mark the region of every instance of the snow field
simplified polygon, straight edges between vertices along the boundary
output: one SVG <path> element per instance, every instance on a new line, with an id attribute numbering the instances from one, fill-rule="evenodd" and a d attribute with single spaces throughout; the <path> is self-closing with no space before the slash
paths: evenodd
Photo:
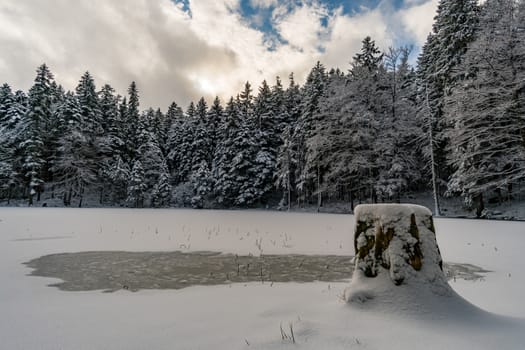
<path id="1" fill-rule="evenodd" d="M 207 287 L 197 286 L 179 290 L 119 291 L 114 293 L 88 292 L 65 292 L 46 286 L 56 280 L 26 275 L 31 271 L 23 263 L 39 256 L 53 253 L 102 250 L 146 251 L 161 250 L 178 250 L 189 251 L 208 250 L 247 254 L 353 254 L 353 217 L 348 215 L 299 214 L 253 211 L 213 211 L 102 209 L 1 208 L 0 213 L 0 311 L 0 338 L 4 349 L 289 349 L 399 349 L 416 348 L 439 349 L 519 349 L 525 341 L 525 322 L 482 312 L 471 312 L 452 305 L 441 305 L 441 311 L 418 314 L 366 309 L 347 305 L 340 297 L 348 283 L 267 284 L 253 283 Z M 493 272 L 487 274 L 485 281 L 472 282 L 459 280 L 450 284 L 461 296 L 482 309 L 505 316 L 525 318 L 525 306 L 521 299 L 525 292 L 523 253 L 525 249 L 525 223 L 466 220 L 436 219 L 437 239 L 444 261 L 475 264 Z M 291 322 L 297 344 L 282 339 L 280 325 L 288 335 Z"/>

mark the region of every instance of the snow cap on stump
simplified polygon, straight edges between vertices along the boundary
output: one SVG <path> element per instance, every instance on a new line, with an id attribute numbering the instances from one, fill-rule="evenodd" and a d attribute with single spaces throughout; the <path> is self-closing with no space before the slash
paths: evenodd
<path id="1" fill-rule="evenodd" d="M 445 295 L 450 294 L 451 289 L 446 280 L 443 270 L 441 255 L 437 244 L 431 210 L 424 207 L 410 204 L 374 204 L 357 206 L 355 210 L 355 230 L 354 235 L 355 255 L 355 267 L 350 287 L 345 292 L 345 296 L 348 301 L 365 301 L 390 291 L 398 292 L 412 288 L 418 292 L 429 291 L 434 294 Z"/>

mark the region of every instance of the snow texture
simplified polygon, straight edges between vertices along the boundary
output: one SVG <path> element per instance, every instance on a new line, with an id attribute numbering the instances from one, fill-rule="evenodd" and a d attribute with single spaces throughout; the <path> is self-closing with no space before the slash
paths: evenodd
<path id="1" fill-rule="evenodd" d="M 354 223 L 353 215 L 310 214 L 244 211 L 101 209 L 0 208 L 0 311 L 0 348 L 13 350 L 54 349 L 171 349 L 377 349 L 400 350 L 419 348 L 467 350 L 522 349 L 525 342 L 524 268 L 522 254 L 525 249 L 525 223 L 481 220 L 436 219 L 437 237 L 445 261 L 478 265 L 489 271 L 483 280 L 469 281 L 458 279 L 450 283 L 458 293 L 483 309 L 506 316 L 499 316 L 476 309 L 455 297 L 430 297 L 416 306 L 413 299 L 401 300 L 406 285 L 394 287 L 398 292 L 388 304 L 385 299 L 374 309 L 369 306 L 375 301 L 354 308 L 340 298 L 349 282 L 279 283 L 239 283 L 217 286 L 196 286 L 178 290 L 120 290 L 113 293 L 61 291 L 47 285 L 61 281 L 56 279 L 28 276 L 32 270 L 22 263 L 47 254 L 114 250 L 131 252 L 158 251 L 195 251 L 210 250 L 242 255 L 273 254 L 354 254 L 350 230 Z M 280 325 L 289 336 L 292 323 L 296 344 L 281 337 Z M 393 282 L 387 278 L 391 290 Z M 414 313 L 400 312 L 409 309 Z"/>

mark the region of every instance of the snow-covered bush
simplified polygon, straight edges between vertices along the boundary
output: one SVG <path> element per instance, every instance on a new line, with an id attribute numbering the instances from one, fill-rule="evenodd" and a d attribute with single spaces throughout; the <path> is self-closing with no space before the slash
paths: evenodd
<path id="1" fill-rule="evenodd" d="M 174 204 L 178 207 L 183 207 L 191 205 L 191 199 L 193 196 L 193 185 L 189 182 L 185 182 L 173 187 L 172 192 L 172 199 Z"/>

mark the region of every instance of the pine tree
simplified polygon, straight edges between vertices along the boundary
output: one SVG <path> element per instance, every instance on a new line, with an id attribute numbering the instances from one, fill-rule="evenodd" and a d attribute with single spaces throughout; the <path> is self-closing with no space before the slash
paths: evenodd
<path id="1" fill-rule="evenodd" d="M 254 110 L 256 119 L 256 123 L 257 127 L 261 130 L 266 130 L 270 124 L 274 121 L 273 117 L 272 98 L 271 90 L 265 79 L 259 88 L 259 92 L 255 99 L 254 106 Z"/>
<path id="2" fill-rule="evenodd" d="M 293 175 L 297 161 L 295 158 L 295 153 L 292 146 L 292 126 L 290 125 L 285 128 L 282 136 L 283 142 L 278 151 L 278 155 L 276 161 L 276 170 L 275 177 L 276 179 L 275 186 L 283 190 L 282 198 L 279 205 L 281 207 L 286 206 L 289 211 L 291 208 L 292 198 L 292 194 L 295 188 Z"/>
<path id="3" fill-rule="evenodd" d="M 128 88 L 128 92 L 129 98 L 127 104 L 124 100 L 121 110 L 126 114 L 122 116 L 124 123 L 124 131 L 126 146 L 127 159 L 131 161 L 135 159 L 137 150 L 136 147 L 138 134 L 137 130 L 139 123 L 140 116 L 139 105 L 139 93 L 135 82 L 133 81 Z"/>
<path id="4" fill-rule="evenodd" d="M 309 201 L 312 196 L 316 191 L 318 206 L 322 206 L 322 200 L 320 188 L 321 178 L 320 160 L 312 158 L 313 151 L 308 149 L 307 140 L 315 136 L 315 131 L 318 126 L 321 108 L 320 101 L 323 97 L 325 93 L 327 78 L 324 66 L 319 61 L 310 71 L 302 91 L 302 98 L 301 113 L 295 125 L 293 138 L 294 146 L 298 152 L 297 157 L 298 162 L 295 176 L 297 189 L 299 196 L 302 201 Z"/>
<path id="5" fill-rule="evenodd" d="M 83 111 L 78 97 L 69 92 L 64 102 L 64 106 L 60 109 L 61 117 L 67 125 L 64 134 L 59 141 L 56 158 L 53 165 L 52 170 L 55 174 L 57 183 L 61 185 L 64 205 L 69 206 L 71 203 L 73 194 L 78 198 L 78 206 L 81 207 L 86 190 L 92 189 L 98 182 L 98 162 L 94 140 L 85 131 Z"/>
<path id="6" fill-rule="evenodd" d="M 289 118 L 286 123 L 289 125 L 295 124 L 299 117 L 301 113 L 301 95 L 300 86 L 297 84 L 295 82 L 293 73 L 291 73 L 289 77 L 289 86 L 285 92 L 285 102 L 287 114 Z"/>
<path id="7" fill-rule="evenodd" d="M 105 154 L 117 155 L 122 155 L 125 151 L 124 147 L 125 145 L 124 138 L 125 136 L 122 130 L 124 126 L 122 115 L 119 111 L 119 102 L 120 96 L 114 96 L 115 91 L 109 84 L 104 85 L 99 93 L 100 117 L 100 125 L 104 133 L 104 140 L 101 140 L 101 152 Z"/>
<path id="8" fill-rule="evenodd" d="M 154 134 L 147 132 L 147 135 L 142 134 L 142 138 L 145 138 L 138 150 L 142 164 L 144 168 L 146 189 L 149 194 L 152 191 L 159 178 L 163 174 L 168 173 L 168 167 L 157 140 Z"/>
<path id="9" fill-rule="evenodd" d="M 277 188 L 283 189 L 283 198 L 280 204 L 286 203 L 290 210 L 292 200 L 295 196 L 296 188 L 296 175 L 298 172 L 296 169 L 298 162 L 297 158 L 299 154 L 296 143 L 294 141 L 295 127 L 300 113 L 301 95 L 299 86 L 295 83 L 293 73 L 289 75 L 289 86 L 284 93 L 284 112 L 282 122 L 280 129 L 284 131 L 281 134 L 281 145 L 278 149 L 276 163 L 276 173 L 275 175 Z"/>
<path id="10" fill-rule="evenodd" d="M 264 194 L 264 174 L 258 173 L 262 168 L 258 165 L 262 165 L 267 159 L 265 150 L 262 149 L 263 137 L 263 133 L 259 128 L 257 119 L 254 108 L 254 99 L 252 92 L 251 84 L 246 82 L 244 89 L 238 97 L 235 103 L 237 112 L 240 117 L 240 122 L 235 138 L 234 147 L 237 151 L 235 156 L 232 160 L 238 187 L 237 195 L 234 201 L 235 205 L 247 206 L 252 205 L 259 200 Z"/>
<path id="11" fill-rule="evenodd" d="M 11 88 L 8 84 L 3 84 L 0 88 L 0 126 L 6 122 L 7 116 L 7 112 L 11 106 L 13 102 L 14 97 Z"/>
<path id="12" fill-rule="evenodd" d="M 203 161 L 207 163 L 208 169 L 211 165 L 213 154 L 212 145 L 213 139 L 211 135 L 211 126 L 209 125 L 207 105 L 203 97 L 197 103 L 195 114 L 193 133 L 191 136 L 193 140 L 191 146 L 192 153 L 191 157 L 191 168 L 193 172 L 199 169 Z"/>
<path id="13" fill-rule="evenodd" d="M 172 188 L 170 184 L 170 178 L 168 172 L 162 172 L 159 177 L 153 193 L 153 206 L 162 208 L 163 207 L 169 207 L 171 200 L 171 192 Z"/>
<path id="14" fill-rule="evenodd" d="M 24 122 L 25 129 L 23 133 L 24 140 L 21 144 L 22 152 L 24 154 L 23 169 L 26 182 L 29 205 L 33 205 L 33 198 L 36 194 L 38 202 L 40 199 L 40 195 L 44 189 L 44 178 L 46 162 L 42 151 L 45 149 L 43 130 L 47 130 L 47 126 L 52 116 L 53 110 L 54 94 L 52 88 L 53 76 L 46 64 L 42 64 L 37 70 L 37 74 L 34 83 L 29 92 L 29 109 Z"/>
<path id="15" fill-rule="evenodd" d="M 379 49 L 377 48 L 374 40 L 372 40 L 370 36 L 367 36 L 362 42 L 361 52 L 355 55 L 353 65 L 358 67 L 362 67 L 370 72 L 376 71 L 381 64 L 382 58 L 383 60 L 383 55 Z"/>
<path id="16" fill-rule="evenodd" d="M 144 206 L 145 192 L 147 188 L 145 181 L 145 177 L 144 170 L 140 161 L 136 160 L 133 166 L 130 177 L 128 189 L 128 194 L 127 201 L 135 208 L 139 208 Z"/>
<path id="17" fill-rule="evenodd" d="M 187 176 L 186 159 L 187 154 L 184 153 L 188 144 L 183 144 L 183 143 L 187 134 L 186 125 L 186 118 L 183 114 L 182 110 L 175 105 L 174 108 L 168 111 L 168 115 L 173 119 L 168 135 L 168 146 L 169 152 L 167 158 L 170 171 L 174 184 L 178 184 L 184 181 L 186 174 Z"/>
<path id="18" fill-rule="evenodd" d="M 210 148 L 212 157 L 212 159 L 215 152 L 217 146 L 219 135 L 219 128 L 223 121 L 224 117 L 224 110 L 221 104 L 219 97 L 215 97 L 213 103 L 208 112 L 209 136 L 211 140 Z"/>
<path id="19" fill-rule="evenodd" d="M 237 199 L 241 193 L 241 188 L 246 180 L 248 166 L 244 163 L 242 151 L 246 151 L 246 139 L 243 135 L 243 123 L 240 110 L 239 105 L 232 97 L 226 106 L 224 115 L 225 120 L 220 126 L 218 143 L 215 152 L 212 172 L 212 176 L 214 180 L 214 192 L 217 203 L 228 207 L 237 204 Z"/>
<path id="20" fill-rule="evenodd" d="M 114 181 L 115 173 L 119 173 L 119 170 L 124 168 L 123 164 L 125 163 L 122 158 L 126 153 L 123 129 L 124 125 L 119 110 L 119 104 L 120 96 L 114 96 L 115 91 L 108 83 L 102 87 L 99 96 L 101 119 L 100 125 L 104 133 L 97 137 L 97 146 L 98 154 L 100 185 L 100 204 L 108 197 L 114 202 L 123 199 L 123 194 L 122 187 L 124 187 L 124 195 L 127 184 L 122 186 L 121 176 L 115 177 L 119 180 Z M 129 166 L 126 164 L 128 175 L 129 177 Z"/>
<path id="21" fill-rule="evenodd" d="M 104 174 L 103 178 L 108 180 L 108 182 L 110 185 L 111 203 L 116 204 L 127 199 L 127 191 L 130 178 L 131 172 L 129 165 L 117 154 L 112 160 L 107 162 L 107 166 L 103 168 Z"/>
<path id="22" fill-rule="evenodd" d="M 281 135 L 283 130 L 289 125 L 291 124 L 290 115 L 287 104 L 287 98 L 286 93 L 281 83 L 281 79 L 277 75 L 275 84 L 271 90 L 270 104 L 273 116 L 274 121 L 272 121 L 273 130 L 272 131 L 278 135 L 273 141 L 278 148 L 282 143 L 282 139 Z"/>
<path id="23" fill-rule="evenodd" d="M 178 143 L 175 147 L 171 149 L 170 158 L 173 163 L 175 163 L 176 175 L 175 174 L 176 183 L 182 183 L 188 181 L 194 166 L 194 137 L 196 130 L 196 113 L 195 104 L 191 102 L 182 121 L 181 122 L 178 137 Z"/>
<path id="24" fill-rule="evenodd" d="M 163 130 L 161 134 L 163 138 L 160 139 L 161 147 L 166 158 L 170 158 L 168 157 L 170 150 L 170 146 L 171 130 L 174 124 L 181 120 L 183 115 L 182 109 L 174 102 L 169 106 L 164 118 L 163 127 L 162 125 Z"/>
<path id="25" fill-rule="evenodd" d="M 82 131 L 88 137 L 94 138 L 97 134 L 102 134 L 104 130 L 101 129 L 101 119 L 102 119 L 99 100 L 93 77 L 91 76 L 89 72 L 85 72 L 81 78 L 75 90 L 81 110 L 80 110 L 82 118 Z"/>
<path id="26" fill-rule="evenodd" d="M 0 163 L 0 185 L 1 197 L 6 198 L 9 205 L 11 198 L 15 197 L 22 188 L 23 180 L 23 153 L 20 146 L 24 140 L 25 118 L 27 111 L 27 96 L 21 91 L 17 91 L 14 96 L 6 83 L 2 88 L 5 94 L 2 99 L 3 107 L 3 119 L 0 123 Z"/>
<path id="27" fill-rule="evenodd" d="M 251 85 L 248 81 L 245 84 L 244 89 L 238 97 L 239 110 L 245 119 L 249 120 L 255 124 L 254 118 L 253 103 L 253 97 Z"/>
<path id="28" fill-rule="evenodd" d="M 205 204 L 205 201 L 212 192 L 212 180 L 211 173 L 208 166 L 207 162 L 203 160 L 196 169 L 193 173 L 190 179 L 193 189 L 193 196 L 191 199 L 191 204 L 193 208 L 203 208 Z"/>

